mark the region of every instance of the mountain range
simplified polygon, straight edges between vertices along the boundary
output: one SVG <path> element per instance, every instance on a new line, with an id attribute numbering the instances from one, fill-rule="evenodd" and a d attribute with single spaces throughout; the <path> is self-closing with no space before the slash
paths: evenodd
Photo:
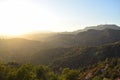
<path id="1" fill-rule="evenodd" d="M 77 68 L 82 66 L 91 65 L 96 63 L 107 58 L 116 57 L 120 57 L 119 52 L 120 54 L 120 27 L 116 25 L 100 25 L 96 26 L 88 27 L 82 30 L 78 30 L 73 32 L 67 32 L 55 33 L 51 32 L 47 33 L 42 33 L 28 34 L 23 36 L 23 37 L 8 39 L 1 39 L 0 42 L 0 60 L 7 62 L 12 61 L 14 61 L 22 63 L 27 63 L 29 62 L 35 64 L 41 64 L 53 66 L 56 68 L 62 67 Z"/>

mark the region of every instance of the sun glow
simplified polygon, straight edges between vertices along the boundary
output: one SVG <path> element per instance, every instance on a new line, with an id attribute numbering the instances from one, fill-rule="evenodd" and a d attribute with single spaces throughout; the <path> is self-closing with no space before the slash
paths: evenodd
<path id="1" fill-rule="evenodd" d="M 1 1 L 0 4 L 0 34 L 3 35 L 1 34 L 8 35 L 19 35 L 27 33 L 32 31 L 39 30 L 49 30 L 53 23 L 57 23 L 58 16 L 57 18 L 56 15 L 52 12 L 46 8 L 42 6 L 38 5 L 35 5 L 35 4 L 30 1 L 32 0 L 4 0 L 6 1 Z"/>

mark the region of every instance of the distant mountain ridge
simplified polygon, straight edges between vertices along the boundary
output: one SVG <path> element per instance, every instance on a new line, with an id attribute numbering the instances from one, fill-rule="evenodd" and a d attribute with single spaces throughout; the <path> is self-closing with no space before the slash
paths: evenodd
<path id="1" fill-rule="evenodd" d="M 76 34 L 58 34 L 51 36 L 45 39 L 47 40 L 43 41 L 50 46 L 55 48 L 56 46 L 56 48 L 59 47 L 65 47 L 80 46 L 94 46 L 110 43 L 115 42 L 120 40 L 120 30 L 110 29 L 108 29 L 98 30 L 91 29 L 83 32 L 80 32 Z"/>
<path id="2" fill-rule="evenodd" d="M 95 26 L 84 27 L 86 28 L 79 30 L 73 32 L 76 33 L 77 33 L 85 31 L 92 29 L 97 30 L 109 29 L 120 30 L 120 26 L 118 26 L 114 24 L 103 24 Z"/>
<path id="3" fill-rule="evenodd" d="M 78 41 L 80 45 L 81 44 L 86 45 L 84 44 L 89 45 L 99 45 L 107 43 L 116 42 L 114 41 L 119 41 L 120 39 L 120 30 L 107 29 L 101 30 L 94 30 L 92 29 L 90 30 L 78 33 L 75 37 L 77 39 L 77 43 Z"/>
<path id="4" fill-rule="evenodd" d="M 76 34 L 73 33 L 75 32 L 71 33 L 51 33 L 53 32 L 47 33 L 38 33 L 40 32 L 33 34 L 28 34 L 22 37 L 22 38 L 30 40 L 39 41 L 40 41 L 42 45 L 46 46 L 48 48 L 54 48 L 65 47 L 80 46 L 93 46 L 100 45 L 108 43 L 115 42 L 120 40 L 120 27 L 116 25 L 99 25 L 97 26 L 86 28 L 83 30 L 85 31 L 79 32 Z"/>
<path id="5" fill-rule="evenodd" d="M 93 29 L 97 30 L 110 29 L 120 30 L 120 27 L 116 25 L 112 24 L 112 25 L 107 24 L 105 25 L 101 25 L 90 27 L 86 27 L 85 30 Z"/>

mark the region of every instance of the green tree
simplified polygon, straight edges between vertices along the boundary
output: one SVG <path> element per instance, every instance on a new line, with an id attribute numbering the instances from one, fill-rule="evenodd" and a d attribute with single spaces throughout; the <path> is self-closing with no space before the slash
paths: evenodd
<path id="1" fill-rule="evenodd" d="M 101 77 L 97 76 L 96 76 L 91 80 L 103 80 Z"/>
<path id="2" fill-rule="evenodd" d="M 68 68 L 66 68 L 62 71 L 61 80 L 78 80 L 79 78 L 79 70 L 71 70 Z"/>
<path id="3" fill-rule="evenodd" d="M 6 76 L 8 75 L 9 68 L 3 64 L 1 62 L 0 64 L 0 80 L 6 80 Z"/>
<path id="4" fill-rule="evenodd" d="M 27 64 L 22 66 L 18 69 L 18 70 L 16 74 L 16 80 L 34 80 L 36 76 L 35 75 L 33 71 L 33 66 L 29 64 Z"/>
<path id="5" fill-rule="evenodd" d="M 47 80 L 47 74 L 46 76 L 47 70 L 45 66 L 43 66 L 40 65 L 36 67 L 36 78 L 42 80 Z"/>

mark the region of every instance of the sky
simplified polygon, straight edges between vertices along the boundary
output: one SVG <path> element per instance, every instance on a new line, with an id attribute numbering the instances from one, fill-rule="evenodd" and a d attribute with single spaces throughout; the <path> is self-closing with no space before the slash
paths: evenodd
<path id="1" fill-rule="evenodd" d="M 82 29 L 87 26 L 92 26 L 102 24 L 113 24 L 120 25 L 120 0 L 0 0 L 0 34 L 13 35 L 23 34 L 24 33 L 36 31 L 53 31 L 57 32 L 64 31 L 73 31 L 78 29 Z"/>

